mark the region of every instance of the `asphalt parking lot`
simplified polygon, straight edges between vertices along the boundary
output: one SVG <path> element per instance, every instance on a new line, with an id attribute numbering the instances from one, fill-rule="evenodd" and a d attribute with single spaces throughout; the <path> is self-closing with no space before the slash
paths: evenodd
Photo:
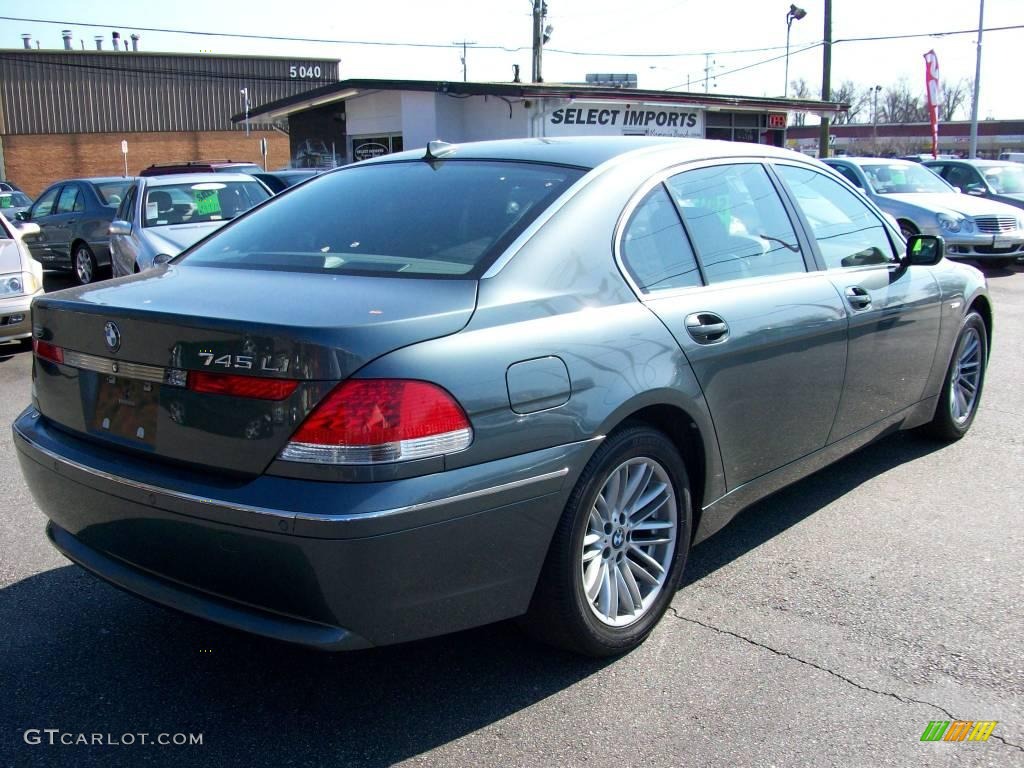
<path id="1" fill-rule="evenodd" d="M 390 765 L 396 763 L 462 766 L 572 765 L 739 766 L 1024 765 L 1024 398 L 1024 267 L 988 272 L 997 317 L 994 347 L 981 409 L 969 437 L 945 447 L 908 433 L 888 438 L 749 509 L 725 530 L 693 551 L 684 588 L 647 644 L 621 659 L 596 663 L 536 645 L 505 624 L 403 646 L 342 655 L 322 654 L 245 636 L 149 605 L 92 578 L 54 552 L 43 535 L 43 521 L 22 482 L 8 433 L 0 444 L 0 765 Z M 26 745 L 24 731 L 47 728 L 75 734 L 202 733 L 202 746 Z M 29 400 L 30 356 L 20 352 L 0 361 L 0 423 L 8 425 Z M 920 735 L 931 720 L 998 720 L 987 743 L 921 743 Z M 48 275 L 48 290 L 67 284 Z"/>

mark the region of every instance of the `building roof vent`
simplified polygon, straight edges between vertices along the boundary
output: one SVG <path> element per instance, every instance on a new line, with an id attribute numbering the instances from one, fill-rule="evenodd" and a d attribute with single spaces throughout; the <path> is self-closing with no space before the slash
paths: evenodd
<path id="1" fill-rule="evenodd" d="M 64 50 L 72 50 L 72 42 L 73 38 L 72 31 L 66 29 L 61 32 L 63 40 Z"/>

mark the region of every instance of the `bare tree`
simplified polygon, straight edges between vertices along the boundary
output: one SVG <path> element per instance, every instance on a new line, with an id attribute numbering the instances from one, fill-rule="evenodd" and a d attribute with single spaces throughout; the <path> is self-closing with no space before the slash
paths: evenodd
<path id="1" fill-rule="evenodd" d="M 832 90 L 831 101 L 850 104 L 847 113 L 836 114 L 833 118 L 833 124 L 843 124 L 859 122 L 858 117 L 869 103 L 869 91 L 859 89 L 852 80 L 844 80 L 838 88 Z"/>
<path id="2" fill-rule="evenodd" d="M 801 78 L 790 82 L 790 90 L 793 99 L 807 99 L 812 98 L 811 90 L 805 78 Z M 805 124 L 807 113 L 803 112 L 795 112 L 793 115 L 793 124 L 796 126 L 801 126 Z"/>
<path id="3" fill-rule="evenodd" d="M 941 85 L 942 99 L 939 110 L 939 118 L 944 121 L 955 120 L 958 112 L 961 108 L 969 106 L 971 96 L 973 92 L 973 78 L 962 78 L 954 82 L 942 81 Z"/>
<path id="4" fill-rule="evenodd" d="M 920 96 L 914 95 L 909 86 L 907 78 L 903 77 L 898 80 L 896 84 L 888 87 L 883 90 L 878 118 L 878 122 L 895 123 L 923 122 L 928 120 L 927 106 L 923 104 Z"/>

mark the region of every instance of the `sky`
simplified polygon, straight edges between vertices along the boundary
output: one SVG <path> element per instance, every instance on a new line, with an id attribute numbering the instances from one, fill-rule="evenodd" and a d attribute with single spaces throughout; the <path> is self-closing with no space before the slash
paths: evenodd
<path id="1" fill-rule="evenodd" d="M 532 0 L 423 1 L 391 0 L 386 3 L 308 0 L 293 4 L 274 0 L 221 0 L 215 3 L 87 0 L 0 0 L 0 15 L 51 20 L 55 23 L 0 20 L 0 47 L 21 47 L 21 33 L 29 33 L 45 47 L 61 48 L 61 29 L 72 28 L 77 48 L 81 39 L 91 48 L 94 35 L 119 30 L 124 38 L 140 27 L 359 41 L 449 44 L 464 40 L 516 50 L 468 49 L 468 79 L 482 81 L 511 81 L 513 64 L 520 64 L 523 78 L 529 80 Z M 641 88 L 703 91 L 706 65 L 716 75 L 707 85 L 712 93 L 781 97 L 785 80 L 786 1 L 770 0 L 548 0 L 548 22 L 554 28 L 544 56 L 543 73 L 546 82 L 581 82 L 588 72 L 636 73 Z M 255 40 L 140 31 L 143 51 L 234 53 L 339 59 L 341 77 L 462 80 L 461 48 L 433 48 Z M 902 76 L 924 97 L 924 52 L 936 50 L 943 80 L 974 77 L 976 33 L 875 42 L 838 42 L 833 45 L 832 86 L 851 79 L 861 87 L 893 84 Z M 977 29 L 980 0 L 833 0 L 833 39 Z M 1024 29 L 984 33 L 979 118 L 1024 118 L 1024 85 L 1021 80 Z M 823 0 L 803 0 L 806 17 L 792 24 L 790 79 L 805 78 L 817 97 L 821 81 L 822 49 L 800 50 L 823 39 Z M 1024 0 L 985 0 L 985 28 L 1024 24 Z M 676 54 L 672 56 L 624 56 L 631 53 Z M 558 50 L 598 53 L 592 56 L 571 55 Z M 755 48 L 772 48 L 756 52 L 728 53 Z"/>

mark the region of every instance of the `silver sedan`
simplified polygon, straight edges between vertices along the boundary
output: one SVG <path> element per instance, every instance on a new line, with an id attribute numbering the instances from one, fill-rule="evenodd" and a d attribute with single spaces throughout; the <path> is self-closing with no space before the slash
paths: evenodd
<path id="1" fill-rule="evenodd" d="M 824 160 L 887 213 L 896 219 L 905 238 L 915 234 L 941 235 L 946 241 L 946 254 L 949 258 L 981 261 L 993 266 L 1005 266 L 1024 253 L 1024 214 L 1018 209 L 1002 203 L 960 193 L 957 189 L 920 164 L 902 160 L 879 158 L 843 158 Z"/>
<path id="2" fill-rule="evenodd" d="M 271 197 L 271 193 L 264 184 L 245 174 L 182 174 L 140 178 L 127 192 L 109 229 L 113 276 L 118 277 L 146 270 L 170 261 L 173 257 L 221 227 L 228 221 Z"/>

